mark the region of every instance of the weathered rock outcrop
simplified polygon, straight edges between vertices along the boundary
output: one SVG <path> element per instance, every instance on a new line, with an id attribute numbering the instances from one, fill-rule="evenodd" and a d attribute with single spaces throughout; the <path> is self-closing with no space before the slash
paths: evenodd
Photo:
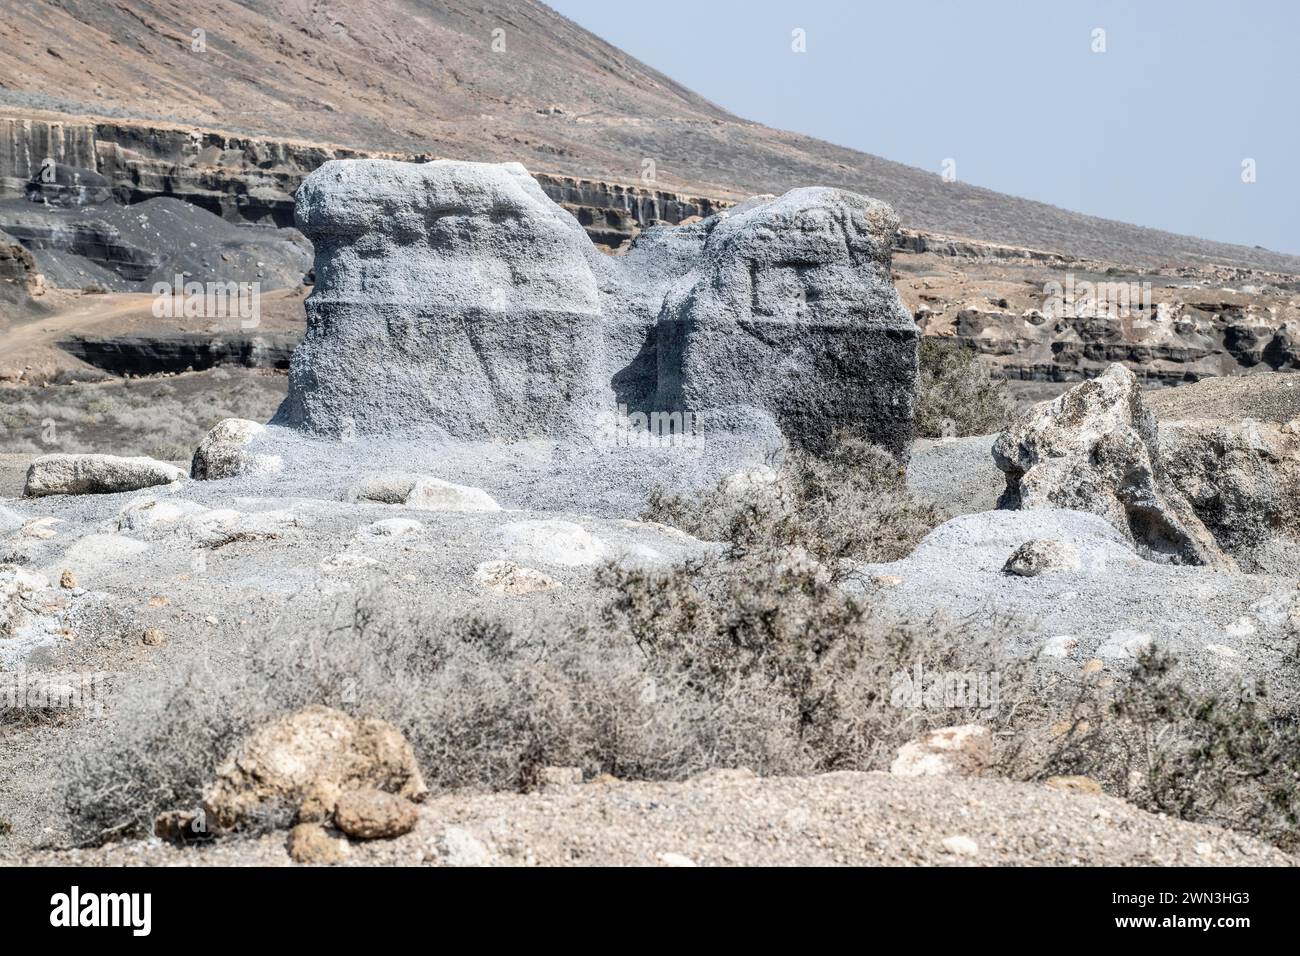
<path id="1" fill-rule="evenodd" d="M 699 410 L 726 420 L 755 406 L 770 415 L 796 444 L 817 448 L 838 428 L 869 437 L 898 456 L 903 455 L 911 437 L 918 331 L 891 281 L 889 265 L 898 220 L 886 204 L 847 192 L 824 188 L 795 189 L 778 199 L 745 202 L 717 220 L 690 272 L 673 286 L 664 303 L 658 330 L 658 408 Z"/>
<path id="2" fill-rule="evenodd" d="M 1295 543 L 1300 536 L 1300 420 L 1281 425 L 1250 420 L 1239 422 L 1204 420 L 1162 423 L 1159 433 L 1160 458 L 1166 473 L 1224 549 L 1250 570 L 1263 570 L 1260 552 L 1277 539 Z"/>
<path id="3" fill-rule="evenodd" d="M 598 255 L 576 221 L 548 200 L 522 166 L 437 162 L 423 165 L 379 160 L 328 163 L 306 180 L 298 193 L 297 222 L 316 248 L 316 287 L 306 303 L 309 329 L 291 364 L 291 389 L 278 419 L 315 432 L 336 435 L 390 433 L 430 427 L 449 437 L 476 438 L 579 434 L 588 429 L 602 406 L 600 297 L 594 269 Z"/>
<path id="4" fill-rule="evenodd" d="M 1144 408 L 1135 375 L 1123 366 L 1113 365 L 1100 377 L 1081 383 L 1055 400 L 1034 407 L 998 438 L 993 448 L 994 461 L 1007 477 L 1007 487 L 999 506 L 1010 508 L 1063 508 L 1095 513 L 1126 534 L 1146 557 L 1180 563 L 1229 567 L 1234 565 L 1161 467 L 1155 418 Z"/>
<path id="5" fill-rule="evenodd" d="M 37 458 L 29 465 L 24 492 L 28 498 L 64 494 L 96 494 L 129 492 L 182 480 L 186 475 L 182 469 L 168 463 L 142 457 L 127 458 L 98 454 L 52 454 Z"/>
<path id="6" fill-rule="evenodd" d="M 682 433 L 700 429 L 781 431 L 794 443 L 816 449 L 840 428 L 904 455 L 910 443 L 918 332 L 890 280 L 889 261 L 897 221 L 887 205 L 833 189 L 800 189 L 778 199 L 763 197 L 679 229 L 649 229 L 622 259 L 599 256 L 574 218 L 551 202 L 521 166 L 446 162 L 329 162 L 305 181 L 298 195 L 298 225 L 315 242 L 317 285 L 307 303 L 308 331 L 292 362 L 290 392 L 275 421 L 322 435 L 425 433 L 464 439 L 544 437 L 597 440 L 611 419 L 628 415 L 663 416 L 668 430 Z"/>

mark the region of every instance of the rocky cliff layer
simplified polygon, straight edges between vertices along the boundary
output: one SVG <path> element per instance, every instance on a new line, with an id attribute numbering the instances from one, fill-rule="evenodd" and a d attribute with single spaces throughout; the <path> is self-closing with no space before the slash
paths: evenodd
<path id="1" fill-rule="evenodd" d="M 132 203 L 160 196 L 175 197 L 205 208 L 229 221 L 284 226 L 293 225 L 294 192 L 307 175 L 331 159 L 386 158 L 425 162 L 435 157 L 428 155 L 387 153 L 287 140 L 244 136 L 172 125 L 119 120 L 63 119 L 51 114 L 0 115 L 0 187 L 10 194 L 21 194 L 48 157 L 61 165 L 92 170 L 106 177 L 120 201 Z M 660 189 L 543 173 L 535 176 L 547 196 L 577 217 L 595 243 L 615 249 L 648 224 L 677 222 L 692 216 L 707 216 L 731 204 L 728 200 L 685 195 Z"/>

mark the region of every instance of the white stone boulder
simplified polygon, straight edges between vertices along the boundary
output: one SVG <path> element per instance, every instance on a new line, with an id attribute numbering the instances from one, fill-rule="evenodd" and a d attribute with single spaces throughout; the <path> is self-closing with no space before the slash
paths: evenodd
<path id="1" fill-rule="evenodd" d="M 191 465 L 191 477 L 198 480 L 215 480 L 245 475 L 277 474 L 283 471 L 284 464 L 281 456 L 255 453 L 248 446 L 265 431 L 265 426 L 250 420 L 231 418 L 220 422 L 209 431 L 196 450 Z"/>
<path id="2" fill-rule="evenodd" d="M 125 458 L 99 454 L 51 454 L 35 459 L 29 467 L 24 490 L 25 497 L 57 495 L 104 494 L 129 492 L 180 481 L 187 477 L 184 470 L 168 463 L 144 457 Z"/>

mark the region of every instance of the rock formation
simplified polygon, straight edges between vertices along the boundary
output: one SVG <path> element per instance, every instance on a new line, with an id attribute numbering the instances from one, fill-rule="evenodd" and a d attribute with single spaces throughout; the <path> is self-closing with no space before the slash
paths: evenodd
<path id="1" fill-rule="evenodd" d="M 1006 475 L 1007 487 L 999 505 L 1011 508 L 1065 508 L 1097 514 L 1130 538 L 1145 556 L 1177 563 L 1232 567 L 1232 562 L 1161 467 L 1155 418 L 1144 408 L 1135 375 L 1122 365 L 1112 365 L 1103 375 L 1076 386 L 1052 402 L 1037 405 L 998 438 L 993 448 L 994 461 Z"/>
<path id="2" fill-rule="evenodd" d="M 1280 545 L 1294 547 L 1300 537 L 1300 420 L 1280 425 L 1268 422 L 1199 420 L 1163 423 L 1159 433 L 1160 460 L 1167 474 L 1223 548 L 1249 570 L 1292 570 L 1274 567 Z"/>
<path id="3" fill-rule="evenodd" d="M 911 437 L 918 332 L 890 279 L 890 256 L 898 221 L 886 204 L 837 189 L 798 188 L 773 201 L 751 200 L 717 219 L 689 273 L 671 287 L 659 320 L 658 357 L 660 408 L 706 409 L 726 416 L 755 405 L 771 415 L 792 442 L 817 449 L 837 428 L 870 436 L 896 455 L 903 455 Z"/>
<path id="4" fill-rule="evenodd" d="M 328 436 L 429 433 L 458 439 L 538 438 L 595 440 L 620 415 L 661 416 L 668 432 L 683 432 L 687 414 L 706 429 L 779 429 L 794 443 L 817 449 L 838 428 L 905 455 L 910 440 L 918 332 L 892 285 L 888 267 L 897 220 L 885 204 L 836 189 L 799 189 L 776 200 L 766 196 L 679 229 L 650 228 L 617 260 L 599 255 L 575 219 L 548 199 L 522 166 L 447 162 L 340 161 L 327 163 L 305 181 L 296 198 L 299 227 L 315 242 L 317 286 L 307 302 L 308 332 L 292 363 L 290 392 L 275 421 Z"/>

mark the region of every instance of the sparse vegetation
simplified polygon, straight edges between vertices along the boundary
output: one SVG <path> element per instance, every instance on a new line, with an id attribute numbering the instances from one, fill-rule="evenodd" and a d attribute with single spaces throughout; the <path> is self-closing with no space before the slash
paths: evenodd
<path id="1" fill-rule="evenodd" d="M 172 376 L 60 385 L 56 387 L 6 387 L 0 395 L 0 453 L 100 452 L 121 455 L 143 455 L 164 460 L 188 460 L 207 430 L 223 418 L 239 417 L 265 421 L 273 414 L 286 389 L 284 376 L 255 370 L 216 368 L 206 372 Z M 103 377 L 92 370 L 87 374 L 93 379 Z"/>
<path id="2" fill-rule="evenodd" d="M 920 366 L 914 424 L 916 437 L 924 438 L 959 437 L 990 434 L 1004 430 L 1013 420 L 1015 410 L 1004 381 L 972 350 L 955 341 L 923 336 L 920 341 L 919 356 Z"/>
<path id="3" fill-rule="evenodd" d="M 1142 655 L 1123 683 L 1108 686 L 1099 680 L 1079 683 L 1045 768 L 1046 772 L 1085 774 L 1097 778 L 1105 790 L 1150 811 L 1252 833 L 1290 851 L 1300 847 L 1300 718 L 1294 709 L 1278 711 L 1268 698 L 1264 687 L 1240 685 L 1213 692 L 1190 690 L 1183 682 L 1174 657 L 1155 650 Z"/>
<path id="4" fill-rule="evenodd" d="M 762 774 L 805 774 L 838 769 L 881 769 L 902 742 L 930 727 L 981 717 L 979 706 L 928 710 L 891 704 L 891 679 L 919 663 L 938 672 L 1002 669 L 1000 694 L 1015 694 L 1025 666 L 1003 658 L 997 629 L 984 623 L 933 621 L 902 627 L 876 614 L 864 600 L 846 595 L 810 566 L 724 558 L 656 572 L 609 565 L 600 572 L 597 608 L 564 630 L 534 634 L 493 619 L 417 619 L 377 592 L 325 626 L 306 621 L 288 635 L 283 627 L 256 640 L 235 668 L 215 663 L 190 664 L 125 690 L 110 721 L 68 757 L 62 772 L 77 838 L 93 842 L 147 832 L 156 812 L 194 806 L 217 763 L 249 730 L 282 714 L 316 702 L 393 722 L 411 740 L 430 785 L 439 788 L 527 789 L 545 765 L 576 766 L 629 779 L 681 779 L 710 768 L 744 766 Z"/>
<path id="5" fill-rule="evenodd" d="M 748 477 L 726 479 L 704 494 L 688 495 L 658 489 L 652 493 L 643 517 L 679 528 L 701 539 L 730 542 L 736 555 L 786 553 L 796 548 L 824 565 L 834 577 L 848 571 L 843 559 L 876 562 L 903 558 L 931 530 L 947 518 L 938 507 L 915 498 L 906 488 L 904 467 L 885 451 L 859 439 L 839 435 L 825 457 L 789 448 L 772 460 L 772 472 L 752 471 Z"/>

